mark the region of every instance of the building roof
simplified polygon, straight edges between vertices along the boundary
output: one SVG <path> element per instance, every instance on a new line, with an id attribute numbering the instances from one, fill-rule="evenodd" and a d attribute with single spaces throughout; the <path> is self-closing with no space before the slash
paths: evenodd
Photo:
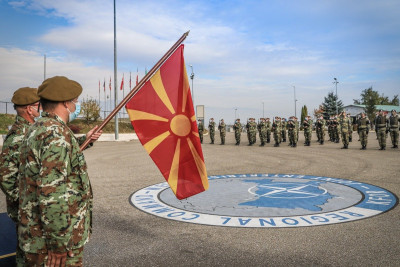
<path id="1" fill-rule="evenodd" d="M 389 112 L 394 109 L 396 112 L 400 112 L 400 106 L 392 105 L 375 105 L 376 110 L 378 110 L 382 109 L 383 111 L 387 111 Z M 367 105 L 362 105 L 352 104 L 350 105 L 344 106 L 344 108 L 349 107 L 354 107 L 365 108 L 366 106 Z"/>

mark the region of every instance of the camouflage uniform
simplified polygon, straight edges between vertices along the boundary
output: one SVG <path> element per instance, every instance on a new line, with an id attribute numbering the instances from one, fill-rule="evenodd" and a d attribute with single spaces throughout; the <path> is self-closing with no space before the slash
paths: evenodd
<path id="1" fill-rule="evenodd" d="M 362 147 L 362 148 L 360 149 L 365 150 L 368 142 L 368 135 L 370 123 L 369 119 L 364 116 L 365 117 L 361 117 L 358 121 L 358 131 Z"/>
<path id="2" fill-rule="evenodd" d="M 334 117 L 332 124 L 333 126 L 333 135 L 334 141 L 335 143 L 339 143 L 340 141 L 340 135 L 341 131 L 340 124 L 337 119 L 337 117 Z"/>
<path id="3" fill-rule="evenodd" d="M 294 118 L 290 118 L 287 124 L 288 131 L 289 145 L 292 147 L 296 147 L 297 145 L 297 134 L 296 125 L 293 119 Z"/>
<path id="4" fill-rule="evenodd" d="M 312 122 L 310 120 L 306 119 L 305 121 L 304 119 L 303 125 L 305 141 L 305 145 L 308 146 L 310 146 L 311 142 L 312 132 Z"/>
<path id="5" fill-rule="evenodd" d="M 214 121 L 210 121 L 208 126 L 209 130 L 210 140 L 211 138 L 211 144 L 214 144 L 215 134 L 215 123 Z"/>
<path id="6" fill-rule="evenodd" d="M 321 117 L 317 119 L 316 124 L 316 132 L 318 140 L 318 141 L 321 145 L 324 144 L 325 132 L 325 120 Z"/>
<path id="7" fill-rule="evenodd" d="M 376 119 L 376 129 L 378 137 L 379 147 L 380 145 L 380 150 L 385 150 L 386 148 L 386 136 L 388 120 L 381 112 L 380 113 Z"/>
<path id="8" fill-rule="evenodd" d="M 237 119 L 233 127 L 235 132 L 235 134 L 236 144 L 234 145 L 238 145 L 240 144 L 241 136 L 242 126 L 240 122 L 240 119 Z"/>
<path id="9" fill-rule="evenodd" d="M 346 149 L 347 149 L 349 144 L 349 135 L 348 131 L 350 126 L 350 121 L 348 117 L 344 114 L 344 115 L 340 117 L 340 124 L 341 132 L 343 147 L 341 148 Z"/>
<path id="10" fill-rule="evenodd" d="M 270 143 L 271 137 L 271 123 L 269 118 L 266 118 L 266 129 L 267 127 L 266 137 L 267 141 L 265 142 Z"/>
<path id="11" fill-rule="evenodd" d="M 390 134 L 392 143 L 392 148 L 398 148 L 399 134 L 399 123 L 400 119 L 398 115 L 396 114 L 394 110 L 392 110 L 392 114 L 389 119 Z"/>
<path id="12" fill-rule="evenodd" d="M 352 142 L 353 128 L 353 118 L 349 115 L 351 114 L 347 114 L 349 121 L 349 127 L 348 132 L 349 138 L 349 142 Z"/>
<path id="13" fill-rule="evenodd" d="M 260 146 L 264 146 L 266 141 L 267 131 L 266 123 L 265 123 L 264 119 L 261 119 L 260 122 L 257 127 L 258 127 L 260 140 L 261 144 Z"/>
<path id="14" fill-rule="evenodd" d="M 222 119 L 219 124 L 218 129 L 220 131 L 221 145 L 224 145 L 225 143 L 226 129 L 226 125 Z"/>
<path id="15" fill-rule="evenodd" d="M 18 187 L 18 170 L 20 162 L 20 149 L 23 138 L 29 127 L 30 123 L 22 117 L 17 115 L 15 122 L 5 137 L 0 159 L 0 187 L 6 196 L 7 212 L 8 216 L 15 222 L 17 230 L 18 222 L 18 204 L 19 200 Z M 17 243 L 16 254 L 16 260 L 18 267 L 24 264 L 24 253 L 19 247 L 18 241 Z"/>
<path id="16" fill-rule="evenodd" d="M 287 123 L 285 118 L 282 118 L 281 123 L 281 130 L 282 142 L 286 142 L 286 135 Z"/>
<path id="17" fill-rule="evenodd" d="M 204 126 L 201 120 L 199 120 L 198 127 L 199 137 L 202 144 L 203 142 L 203 138 Z"/>
<path id="18" fill-rule="evenodd" d="M 274 134 L 274 138 L 275 142 L 274 147 L 279 147 L 279 146 L 281 142 L 281 123 L 279 118 L 277 117 L 276 116 L 275 120 L 272 125 L 272 130 Z"/>
<path id="19" fill-rule="evenodd" d="M 249 145 L 254 145 L 252 144 L 256 143 L 256 139 L 257 125 L 253 118 L 247 123 L 246 127 L 248 135 Z"/>
<path id="20" fill-rule="evenodd" d="M 92 217 L 92 191 L 87 172 L 87 168 L 84 156 L 80 149 L 79 145 L 83 143 L 86 137 L 76 139 L 72 132 L 59 116 L 43 112 L 43 117 L 30 127 L 21 147 L 21 164 L 19 170 L 20 179 L 19 186 L 19 215 L 20 219 L 19 226 L 19 236 L 20 248 L 26 252 L 27 264 L 35 259 L 42 262 L 47 260 L 47 251 L 50 250 L 56 253 L 64 253 L 71 250 L 75 251 L 81 248 L 88 242 L 91 231 Z M 81 261 L 82 253 L 78 253 L 75 257 L 67 257 L 66 265 L 70 266 L 72 262 Z"/>

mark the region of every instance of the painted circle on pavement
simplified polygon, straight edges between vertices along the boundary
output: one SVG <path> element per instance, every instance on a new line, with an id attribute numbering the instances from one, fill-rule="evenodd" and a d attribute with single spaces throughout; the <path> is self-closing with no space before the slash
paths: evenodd
<path id="1" fill-rule="evenodd" d="M 208 225 L 232 227 L 297 227 L 314 226 L 348 222 L 368 218 L 389 211 L 397 205 L 398 199 L 394 194 L 383 188 L 361 182 L 337 178 L 305 175 L 283 174 L 235 174 L 227 175 L 209 176 L 209 190 L 183 200 L 178 200 L 166 182 L 153 185 L 137 191 L 130 196 L 130 203 L 138 209 L 150 214 L 168 219 L 185 222 Z"/>

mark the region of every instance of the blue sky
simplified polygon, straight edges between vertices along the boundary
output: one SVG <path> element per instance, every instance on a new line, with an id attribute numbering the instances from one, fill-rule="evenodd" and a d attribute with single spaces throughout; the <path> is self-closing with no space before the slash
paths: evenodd
<path id="1" fill-rule="evenodd" d="M 391 98 L 400 92 L 400 2 L 395 0 L 371 1 L 160 1 L 117 0 L 118 85 L 124 72 L 126 82 L 131 70 L 134 76 L 138 67 L 139 77 L 143 77 L 145 68 L 150 69 L 178 38 L 189 29 L 191 33 L 185 42 L 185 58 L 189 72 L 192 64 L 195 72 L 194 87 L 194 100 L 196 105 L 205 105 L 206 117 L 224 118 L 228 122 L 233 121 L 236 107 L 238 116 L 243 120 L 249 117 L 261 117 L 264 108 L 265 117 L 294 115 L 293 85 L 296 89 L 298 115 L 302 105 L 307 105 L 309 111 L 317 108 L 327 94 L 334 89 L 333 78 L 338 78 L 338 95 L 344 104 L 351 104 L 354 98 L 359 98 L 361 91 L 371 86 Z M 43 81 L 43 54 L 47 55 L 47 77 L 63 75 L 76 80 L 84 86 L 83 96 L 98 99 L 98 81 L 106 78 L 106 85 L 113 74 L 113 0 L 74 1 L 44 0 L 33 1 L 29 0 L 0 1 L 0 101 L 9 100 L 14 90 L 24 86 L 36 87 Z"/>

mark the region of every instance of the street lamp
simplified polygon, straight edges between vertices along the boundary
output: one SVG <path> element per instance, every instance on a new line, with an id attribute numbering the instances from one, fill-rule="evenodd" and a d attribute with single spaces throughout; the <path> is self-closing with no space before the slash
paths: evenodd
<path id="1" fill-rule="evenodd" d="M 297 110 L 296 103 L 298 100 L 296 98 L 296 93 L 295 86 L 293 86 L 294 90 L 294 103 L 295 113 L 295 117 L 297 117 Z"/>
<path id="2" fill-rule="evenodd" d="M 194 99 L 194 89 L 193 84 L 194 76 L 193 67 L 194 66 L 190 65 L 191 71 L 190 79 L 192 80 L 192 95 L 193 105 L 195 108 Z"/>
<path id="3" fill-rule="evenodd" d="M 338 114 L 337 97 L 338 99 L 337 94 L 337 85 L 339 82 L 338 83 L 337 78 L 334 78 L 334 82 L 333 83 L 335 84 L 336 88 L 336 97 L 335 102 L 336 110 L 336 114 Z"/>

